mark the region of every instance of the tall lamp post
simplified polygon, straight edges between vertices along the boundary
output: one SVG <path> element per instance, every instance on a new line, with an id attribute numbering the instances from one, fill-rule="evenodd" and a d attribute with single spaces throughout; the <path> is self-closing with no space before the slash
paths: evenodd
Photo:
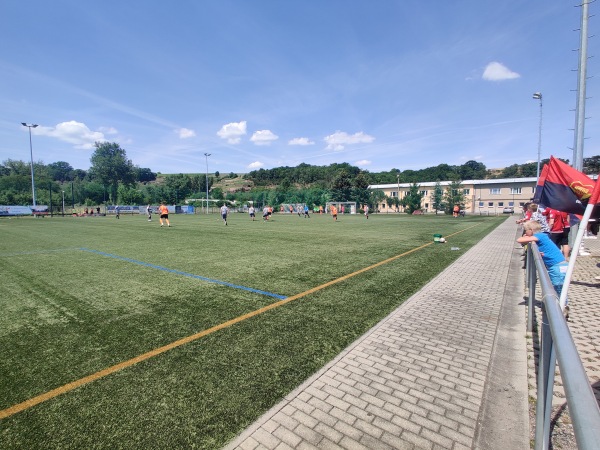
<path id="1" fill-rule="evenodd" d="M 400 207 L 400 195 L 399 178 L 399 174 L 397 174 L 397 189 L 398 187 L 397 196 L 398 206 L 397 210 L 399 211 Z"/>
<path id="2" fill-rule="evenodd" d="M 35 189 L 34 178 L 34 168 L 33 164 L 32 145 L 31 128 L 35 128 L 39 125 L 35 124 L 32 124 L 22 123 L 23 126 L 28 128 L 29 130 L 30 149 L 31 163 L 31 176 L 32 188 L 33 208 L 35 213 L 36 205 Z"/>
<path id="3" fill-rule="evenodd" d="M 539 100 L 540 113 L 539 114 L 539 121 L 538 142 L 537 165 L 537 180 L 539 180 L 540 170 L 540 161 L 541 149 L 542 127 L 542 92 L 537 92 L 533 94 L 533 99 Z"/>
<path id="4" fill-rule="evenodd" d="M 65 208 L 65 204 L 64 193 L 65 193 L 63 189 L 62 194 L 62 215 L 64 218 Z"/>
<path id="5" fill-rule="evenodd" d="M 205 182 L 206 188 L 206 214 L 208 214 L 209 201 L 208 198 L 208 157 L 212 155 L 209 153 L 204 153 L 204 154 L 206 158 L 206 178 Z"/>

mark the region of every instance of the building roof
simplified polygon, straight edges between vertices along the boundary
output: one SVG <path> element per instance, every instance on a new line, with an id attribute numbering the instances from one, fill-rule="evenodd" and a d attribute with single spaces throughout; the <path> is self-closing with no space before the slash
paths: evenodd
<path id="1" fill-rule="evenodd" d="M 524 178 L 511 178 L 495 179 L 473 180 L 464 180 L 460 181 L 462 185 L 469 185 L 474 186 L 494 184 L 516 184 L 521 183 L 523 184 L 536 183 L 538 177 L 526 177 Z M 369 185 L 368 189 L 385 189 L 402 187 L 405 188 L 409 188 L 414 183 L 388 183 L 390 184 Z M 438 182 L 417 182 L 418 187 L 435 187 Z M 441 181 L 438 183 L 442 186 L 449 186 L 453 181 Z"/>

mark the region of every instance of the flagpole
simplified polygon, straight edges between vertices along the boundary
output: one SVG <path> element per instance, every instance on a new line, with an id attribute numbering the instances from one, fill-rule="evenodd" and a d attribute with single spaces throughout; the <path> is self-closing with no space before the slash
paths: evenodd
<path id="1" fill-rule="evenodd" d="M 561 309 L 565 309 L 568 290 L 574 269 L 575 261 L 576 261 L 580 246 L 583 240 L 583 237 L 593 210 L 600 196 L 600 175 L 595 184 L 594 189 L 586 207 L 584 214 L 580 223 L 576 238 L 572 250 L 565 279 L 559 300 Z"/>

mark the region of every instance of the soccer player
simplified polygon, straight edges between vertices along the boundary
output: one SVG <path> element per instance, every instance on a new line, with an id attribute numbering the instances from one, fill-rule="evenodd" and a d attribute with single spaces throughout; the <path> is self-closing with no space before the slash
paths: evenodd
<path id="1" fill-rule="evenodd" d="M 165 220 L 168 227 L 170 227 L 171 226 L 169 221 L 168 214 L 168 209 L 165 203 L 163 201 L 159 207 L 159 214 L 160 214 L 159 218 L 160 222 L 160 226 L 163 227 L 163 220 Z"/>
<path id="2" fill-rule="evenodd" d="M 367 220 L 368 218 L 369 210 L 369 206 L 367 205 L 365 205 L 364 208 L 364 214 L 366 218 Z"/>
<path id="3" fill-rule="evenodd" d="M 152 210 L 150 204 L 148 204 L 146 208 L 147 217 L 149 222 L 151 221 Z"/>
<path id="4" fill-rule="evenodd" d="M 255 208 L 252 206 L 250 206 L 248 211 L 249 213 L 249 215 L 253 222 L 255 219 Z"/>
<path id="5" fill-rule="evenodd" d="M 227 215 L 229 210 L 228 209 L 226 205 L 223 205 L 220 209 L 221 215 L 225 225 L 227 226 Z"/>
<path id="6" fill-rule="evenodd" d="M 337 217 L 338 213 L 337 209 L 335 205 L 331 205 L 330 209 L 332 217 L 333 217 L 334 221 L 337 221 Z"/>

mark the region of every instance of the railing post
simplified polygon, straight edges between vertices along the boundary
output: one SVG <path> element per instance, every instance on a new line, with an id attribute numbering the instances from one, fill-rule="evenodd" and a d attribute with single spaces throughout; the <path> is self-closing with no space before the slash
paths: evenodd
<path id="1" fill-rule="evenodd" d="M 532 246 L 527 244 L 526 257 L 526 269 L 528 286 L 529 292 L 528 305 L 528 309 L 527 332 L 533 332 L 533 325 L 534 307 L 536 292 L 536 269 L 535 264 L 533 259 Z"/>

